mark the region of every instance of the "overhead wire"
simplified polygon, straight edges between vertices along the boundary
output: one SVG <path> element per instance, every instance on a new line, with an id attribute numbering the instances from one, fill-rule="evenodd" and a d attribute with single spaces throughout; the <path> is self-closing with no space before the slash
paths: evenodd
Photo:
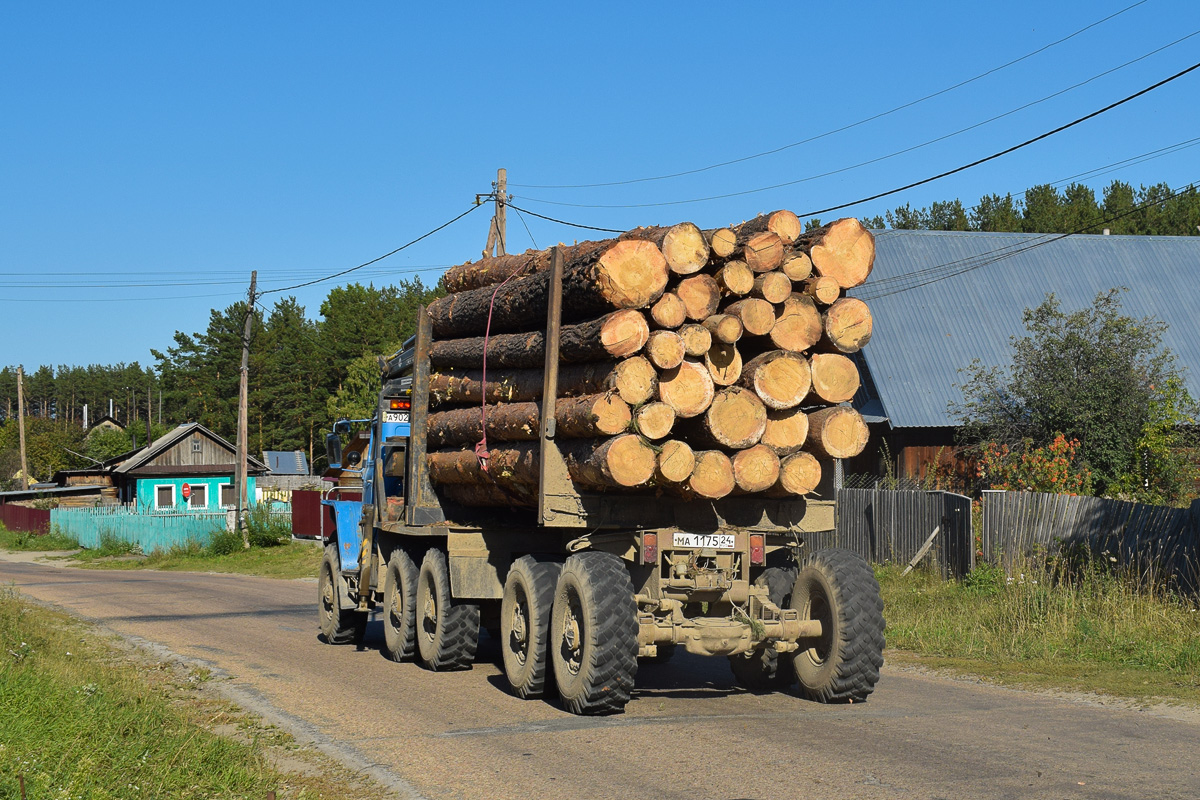
<path id="1" fill-rule="evenodd" d="M 661 175 L 618 181 L 582 184 L 508 184 L 508 187 L 542 189 L 572 189 L 608 187 L 664 180 L 696 174 L 768 156 L 810 143 L 852 129 L 914 106 L 972 83 L 1007 68 L 1015 65 L 1078 36 L 1143 4 L 1148 0 L 1140 0 L 1062 38 L 1010 61 L 940 90 L 863 119 L 802 140 L 751 155 L 725 161 L 698 168 Z"/>

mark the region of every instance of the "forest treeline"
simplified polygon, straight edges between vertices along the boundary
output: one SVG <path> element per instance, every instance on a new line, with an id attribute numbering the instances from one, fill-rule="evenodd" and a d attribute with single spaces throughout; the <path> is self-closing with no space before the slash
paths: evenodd
<path id="1" fill-rule="evenodd" d="M 355 283 L 332 289 L 319 307 L 319 318 L 311 318 L 293 297 L 279 299 L 268 309 L 254 308 L 249 386 L 249 433 L 251 450 L 305 450 L 312 460 L 323 453 L 322 434 L 337 417 L 367 415 L 378 390 L 377 356 L 394 350 L 415 331 L 415 309 L 441 293 L 414 280 L 378 288 Z M 44 480 L 53 469 L 89 463 L 60 450 L 81 448 L 83 406 L 87 404 L 91 422 L 107 412 L 111 398 L 116 419 L 129 427 L 129 440 L 144 442 L 147 413 L 155 425 L 199 421 L 232 441 L 235 437 L 238 384 L 245 302 L 212 312 L 205 332 L 177 333 L 165 349 L 151 349 L 151 363 L 41 366 L 26 371 L 27 415 L 39 421 L 35 429 L 63 438 L 61 446 L 40 448 L 38 452 L 57 453 L 51 461 L 31 461 L 30 472 Z M 1090 187 L 1074 183 L 1060 190 L 1050 185 L 1032 186 L 1022 197 L 987 195 L 968 208 L 958 198 L 917 209 L 907 204 L 863 221 L 872 228 L 1053 233 L 1078 232 L 1147 235 L 1196 235 L 1200 219 L 1200 194 L 1194 187 L 1175 192 L 1165 184 L 1138 187 L 1114 180 L 1098 197 Z M 14 365 L 0 369 L 0 482 L 10 477 L 17 399 Z"/>

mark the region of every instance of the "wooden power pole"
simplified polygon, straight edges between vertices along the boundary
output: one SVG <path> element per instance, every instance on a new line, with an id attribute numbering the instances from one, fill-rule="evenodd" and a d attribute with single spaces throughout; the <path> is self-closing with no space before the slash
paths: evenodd
<path id="1" fill-rule="evenodd" d="M 21 481 L 22 491 L 27 491 L 29 487 L 28 472 L 26 453 L 26 441 L 24 417 L 23 380 L 23 367 L 19 365 L 17 371 L 18 408 L 19 451 L 20 457 Z"/>
<path id="2" fill-rule="evenodd" d="M 508 197 L 506 191 L 506 169 L 500 167 L 497 174 L 497 179 L 494 184 L 495 212 L 490 227 L 486 245 L 483 253 L 483 257 L 489 257 L 506 255 L 506 206 Z"/>
<path id="3" fill-rule="evenodd" d="M 244 516 L 247 505 L 247 459 L 248 437 L 247 428 L 248 402 L 249 347 L 256 294 L 257 270 L 251 276 L 242 344 L 242 353 L 239 388 L 238 426 L 237 433 L 237 461 L 235 478 L 237 497 L 236 519 L 238 528 L 242 532 L 244 549 L 249 549 L 249 535 Z"/>

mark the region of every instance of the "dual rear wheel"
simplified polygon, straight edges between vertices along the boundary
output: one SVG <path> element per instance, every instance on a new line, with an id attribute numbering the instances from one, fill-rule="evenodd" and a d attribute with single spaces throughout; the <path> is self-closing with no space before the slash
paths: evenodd
<path id="1" fill-rule="evenodd" d="M 395 661 L 410 660 L 419 655 L 421 662 L 434 671 L 468 669 L 474 660 L 478 644 L 480 617 L 478 605 L 452 600 L 446 555 L 439 549 L 431 548 L 426 552 L 419 569 L 405 550 L 395 549 L 389 559 L 384 584 L 383 620 L 386 654 Z"/>

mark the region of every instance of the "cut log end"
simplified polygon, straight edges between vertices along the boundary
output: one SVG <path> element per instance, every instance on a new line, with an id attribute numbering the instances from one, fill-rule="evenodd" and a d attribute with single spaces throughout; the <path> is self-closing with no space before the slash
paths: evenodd
<path id="1" fill-rule="evenodd" d="M 695 453 L 695 465 L 687 483 L 688 488 L 697 496 L 712 499 L 719 499 L 732 493 L 736 486 L 732 462 L 725 453 L 710 450 Z"/>
<path id="2" fill-rule="evenodd" d="M 656 477 L 659 481 L 670 484 L 682 484 L 691 476 L 695 467 L 696 459 L 692 448 L 683 441 L 672 439 L 664 442 L 658 455 L 658 462 Z"/>
<path id="3" fill-rule="evenodd" d="M 595 398 L 582 398 L 588 402 L 588 410 L 590 414 L 590 423 L 595 432 L 587 435 L 614 435 L 622 433 L 628 429 L 632 420 L 632 414 L 629 404 L 614 394 L 608 394 Z M 571 406 L 572 401 L 566 399 L 556 401 L 556 416 L 562 417 L 559 405 Z"/>
<path id="4" fill-rule="evenodd" d="M 729 386 L 737 382 L 741 376 L 743 367 L 742 358 L 736 346 L 731 344 L 715 341 L 705 356 L 705 364 L 714 383 L 720 386 Z"/>
<path id="5" fill-rule="evenodd" d="M 748 298 L 731 303 L 723 312 L 736 316 L 740 319 L 747 334 L 759 336 L 768 334 L 776 321 L 775 308 L 765 300 L 754 298 Z"/>
<path id="6" fill-rule="evenodd" d="M 842 289 L 852 288 L 865 282 L 872 271 L 875 257 L 874 237 L 857 219 L 845 218 L 836 221 L 820 229 L 809 251 L 816 274 L 833 278 Z"/>
<path id="7" fill-rule="evenodd" d="M 720 258 L 726 258 L 733 254 L 736 247 L 736 234 L 731 230 L 727 228 L 722 228 L 705 232 L 712 254 Z"/>
<path id="8" fill-rule="evenodd" d="M 821 409 L 809 414 L 809 434 L 805 448 L 819 456 L 846 459 L 859 455 L 865 448 L 869 435 L 869 430 L 861 415 L 850 407 L 838 407 Z"/>
<path id="9" fill-rule="evenodd" d="M 789 256 L 785 257 L 784 262 L 781 267 L 781 271 L 791 280 L 798 283 L 808 279 L 812 273 L 812 262 L 808 255 L 802 252 L 794 252 Z"/>
<path id="10" fill-rule="evenodd" d="M 625 402 L 632 406 L 636 406 L 646 402 L 654 396 L 657 389 L 658 374 L 651 362 L 643 356 L 635 356 L 617 363 L 612 372 L 611 385 Z"/>
<path id="11" fill-rule="evenodd" d="M 657 466 L 657 454 L 639 437 L 632 434 L 626 434 L 610 440 L 600 449 L 604 452 L 592 458 L 616 487 L 635 487 L 647 484 L 651 479 Z"/>
<path id="12" fill-rule="evenodd" d="M 720 289 L 716 281 L 711 275 L 701 274 L 682 279 L 674 291 L 682 301 L 685 308 L 685 313 L 688 319 L 699 321 L 707 318 L 716 312 L 721 296 Z"/>
<path id="13" fill-rule="evenodd" d="M 660 370 L 667 370 L 678 366 L 683 360 L 685 356 L 685 346 L 682 336 L 674 331 L 662 330 L 650 334 L 646 346 L 646 356 L 654 366 Z"/>
<path id="14" fill-rule="evenodd" d="M 841 297 L 841 288 L 836 279 L 829 276 L 818 276 L 810 277 L 803 285 L 803 291 L 817 302 L 823 305 L 831 305 Z"/>
<path id="15" fill-rule="evenodd" d="M 744 261 L 732 260 L 725 264 L 716 272 L 714 276 L 722 290 L 730 295 L 743 296 L 748 295 L 754 288 L 755 273 L 748 267 Z"/>
<path id="16" fill-rule="evenodd" d="M 767 418 L 765 405 L 754 393 L 741 387 L 731 387 L 717 393 L 704 417 L 704 426 L 707 433 L 720 445 L 732 449 L 745 449 L 758 443 L 765 430 Z"/>
<path id="17" fill-rule="evenodd" d="M 683 340 L 686 356 L 694 358 L 703 356 L 710 349 L 712 342 L 712 334 L 701 324 L 691 323 L 683 326 L 678 330 Z"/>
<path id="18" fill-rule="evenodd" d="M 772 449 L 764 445 L 760 444 L 737 452 L 732 459 L 735 482 L 738 490 L 745 493 L 753 493 L 765 491 L 775 485 L 780 475 L 780 459 Z"/>
<path id="19" fill-rule="evenodd" d="M 793 408 L 799 405 L 808 394 L 811 386 L 811 371 L 808 363 L 803 357 L 784 350 L 774 350 L 757 356 L 744 366 L 741 382 L 746 388 L 751 388 L 768 408 L 779 410 Z"/>
<path id="20" fill-rule="evenodd" d="M 802 496 L 814 492 L 820 484 L 822 471 L 821 463 L 810 453 L 802 452 L 784 457 L 781 461 L 779 478 L 768 494 L 775 496 L 785 496 L 789 495 Z"/>
<path id="21" fill-rule="evenodd" d="M 653 441 L 665 438 L 671 431 L 676 421 L 676 413 L 670 406 L 662 402 L 652 402 L 639 407 L 633 415 L 636 431 L 648 439 Z"/>
<path id="22" fill-rule="evenodd" d="M 702 231 L 694 223 L 686 222 L 671 227 L 663 239 L 662 252 L 671 271 L 681 275 L 690 275 L 700 270 L 709 261 L 710 247 Z"/>
<path id="23" fill-rule="evenodd" d="M 662 374 L 658 382 L 658 395 L 660 400 L 674 409 L 679 418 L 689 418 L 698 416 L 708 409 L 714 397 L 714 384 L 706 366 L 692 361 L 686 360 L 677 367 Z"/>
<path id="24" fill-rule="evenodd" d="M 610 356 L 619 358 L 635 354 L 645 345 L 650 334 L 649 327 L 642 313 L 635 310 L 620 310 L 606 316 L 601 326 L 599 338 L 605 350 Z"/>
<path id="25" fill-rule="evenodd" d="M 783 263 L 784 245 L 779 236 L 775 233 L 768 231 L 761 233 L 755 234 L 748 239 L 743 249 L 743 259 L 752 271 L 758 273 L 774 270 Z"/>
<path id="26" fill-rule="evenodd" d="M 713 339 L 726 344 L 735 344 L 741 337 L 744 331 L 744 327 L 740 319 L 736 316 L 724 314 L 716 314 L 704 320 L 703 325 Z"/>
<path id="27" fill-rule="evenodd" d="M 825 313 L 824 328 L 825 337 L 832 347 L 842 353 L 853 353 L 858 351 L 870 341 L 873 329 L 873 319 L 867 304 L 860 299 L 847 297 L 836 300 Z"/>
<path id="28" fill-rule="evenodd" d="M 674 329 L 678 328 L 686 322 L 686 308 L 677 295 L 671 292 L 665 292 L 653 305 L 650 310 L 651 317 L 657 328 Z"/>
<path id="29" fill-rule="evenodd" d="M 777 235 L 784 244 L 790 244 L 796 241 L 803 231 L 803 226 L 796 214 L 788 210 L 780 210 L 770 214 L 766 228 Z"/>
<path id="30" fill-rule="evenodd" d="M 860 374 L 854 362 L 844 355 L 836 354 L 816 353 L 810 359 L 813 393 L 824 402 L 837 404 L 851 400 L 857 392 L 860 385 Z"/>
<path id="31" fill-rule="evenodd" d="M 780 270 L 758 274 L 754 279 L 754 285 L 750 295 L 763 299 L 772 304 L 781 304 L 792 294 L 792 280 Z"/>
<path id="32" fill-rule="evenodd" d="M 623 240 L 614 244 L 601 256 L 596 265 L 596 283 L 603 288 L 604 297 L 616 308 L 636 309 L 648 306 L 661 295 L 667 284 L 669 269 L 661 250 L 652 242 L 636 240 Z"/>
<path id="33" fill-rule="evenodd" d="M 762 444 L 769 447 L 781 456 L 793 453 L 800 449 L 806 441 L 809 427 L 808 415 L 798 408 L 782 410 L 768 410 L 766 426 L 761 440 Z"/>
<path id="34" fill-rule="evenodd" d="M 780 306 L 778 318 L 769 333 L 770 340 L 777 348 L 799 353 L 812 347 L 819 342 L 824 332 L 822 318 L 812 298 L 802 294 L 794 293 Z"/>

